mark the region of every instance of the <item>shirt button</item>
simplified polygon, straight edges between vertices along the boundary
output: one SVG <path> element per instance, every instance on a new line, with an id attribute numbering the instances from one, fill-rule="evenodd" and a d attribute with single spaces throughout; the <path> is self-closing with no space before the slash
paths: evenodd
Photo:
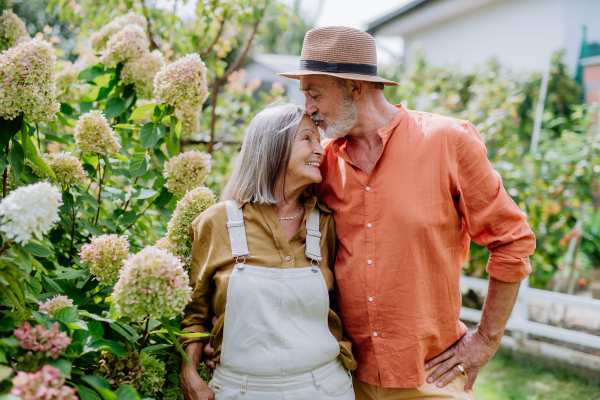
<path id="1" fill-rule="evenodd" d="M 370 187 L 368 185 L 366 188 L 366 191 L 370 191 Z"/>
<path id="2" fill-rule="evenodd" d="M 372 264 L 372 260 L 369 259 L 367 262 L 369 263 L 367 264 Z"/>
<path id="3" fill-rule="evenodd" d="M 371 228 L 372 224 L 370 223 L 368 223 L 367 226 L 369 228 Z"/>
<path id="4" fill-rule="evenodd" d="M 285 259 L 287 260 L 285 261 L 290 261 L 291 259 L 290 255 L 289 257 L 288 255 Z"/>
<path id="5" fill-rule="evenodd" d="M 376 333 L 375 331 L 373 334 L 374 337 L 377 337 L 378 335 L 377 331 Z"/>
<path id="6" fill-rule="evenodd" d="M 373 298 L 371 297 L 370 296 L 368 300 L 371 302 L 373 301 Z"/>

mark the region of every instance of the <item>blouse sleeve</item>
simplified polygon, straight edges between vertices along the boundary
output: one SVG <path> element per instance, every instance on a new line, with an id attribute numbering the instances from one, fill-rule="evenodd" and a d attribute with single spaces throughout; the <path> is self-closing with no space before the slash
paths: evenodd
<path id="1" fill-rule="evenodd" d="M 215 270 L 210 264 L 210 254 L 209 247 L 206 239 L 211 237 L 210 226 L 200 217 L 190 225 L 190 234 L 193 238 L 191 269 L 191 284 L 193 288 L 192 300 L 187 304 L 184 310 L 184 319 L 179 327 L 183 332 L 198 333 L 211 332 L 212 323 L 211 301 L 214 291 L 214 287 L 211 280 Z M 184 348 L 191 343 L 197 341 L 207 342 L 209 337 L 186 337 L 180 336 L 179 341 Z"/>

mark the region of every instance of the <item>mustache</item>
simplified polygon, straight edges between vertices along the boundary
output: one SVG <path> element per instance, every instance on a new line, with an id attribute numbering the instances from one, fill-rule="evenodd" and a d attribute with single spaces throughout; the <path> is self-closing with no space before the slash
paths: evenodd
<path id="1" fill-rule="evenodd" d="M 310 116 L 310 118 L 315 122 L 326 122 L 326 118 L 322 116 L 314 115 Z"/>

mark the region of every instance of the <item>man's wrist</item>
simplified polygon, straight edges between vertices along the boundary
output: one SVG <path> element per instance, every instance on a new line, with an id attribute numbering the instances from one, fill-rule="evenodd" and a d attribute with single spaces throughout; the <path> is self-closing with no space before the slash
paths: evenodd
<path id="1" fill-rule="evenodd" d="M 477 332 L 481 337 L 492 345 L 499 345 L 503 335 L 504 329 L 500 330 L 486 329 L 488 327 L 482 326 L 480 323 L 477 328 Z"/>

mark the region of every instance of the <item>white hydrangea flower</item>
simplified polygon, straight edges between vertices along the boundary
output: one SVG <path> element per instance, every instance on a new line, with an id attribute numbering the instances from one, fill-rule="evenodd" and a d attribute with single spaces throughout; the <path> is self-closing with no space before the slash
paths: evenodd
<path id="1" fill-rule="evenodd" d="M 15 190 L 11 191 L 9 195 L 0 202 L 0 215 L 2 218 L 0 230 L 5 233 L 9 239 L 14 239 L 16 243 L 26 244 L 34 235 L 41 240 L 43 234 L 47 233 L 60 219 L 58 212 L 58 208 L 62 205 L 62 196 L 58 188 L 47 182 L 40 182 L 33 184 L 20 187 Z"/>

